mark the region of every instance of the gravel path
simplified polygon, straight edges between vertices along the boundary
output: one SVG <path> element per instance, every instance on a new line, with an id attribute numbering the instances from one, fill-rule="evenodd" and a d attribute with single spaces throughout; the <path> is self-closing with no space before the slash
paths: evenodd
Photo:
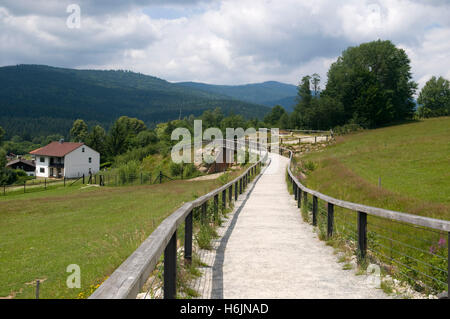
<path id="1" fill-rule="evenodd" d="M 203 269 L 204 276 L 196 282 L 195 287 L 200 293 L 202 298 L 356 298 L 389 298 L 382 290 L 373 288 L 369 285 L 367 275 L 356 276 L 354 270 L 343 270 L 343 264 L 339 264 L 332 248 L 318 239 L 311 226 L 303 222 L 295 201 L 288 193 L 285 179 L 285 175 L 288 159 L 271 153 L 272 162 L 262 175 L 254 181 L 236 203 L 235 210 L 219 230 L 220 237 L 214 244 L 214 250 L 200 254 L 202 258 L 210 266 Z"/>

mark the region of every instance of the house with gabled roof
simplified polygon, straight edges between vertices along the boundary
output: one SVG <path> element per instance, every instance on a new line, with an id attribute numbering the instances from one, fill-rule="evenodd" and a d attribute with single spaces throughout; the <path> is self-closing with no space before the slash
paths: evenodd
<path id="1" fill-rule="evenodd" d="M 6 167 L 8 167 L 12 169 L 20 169 L 24 171 L 25 171 L 28 176 L 35 176 L 36 166 L 34 160 L 27 160 L 20 157 L 9 161 L 6 165 Z"/>
<path id="2" fill-rule="evenodd" d="M 36 177 L 57 178 L 75 178 L 83 175 L 96 174 L 100 169 L 100 154 L 96 151 L 83 143 L 67 142 L 61 140 L 58 142 L 53 142 L 41 148 L 31 151 L 30 154 L 34 157 L 36 168 Z"/>

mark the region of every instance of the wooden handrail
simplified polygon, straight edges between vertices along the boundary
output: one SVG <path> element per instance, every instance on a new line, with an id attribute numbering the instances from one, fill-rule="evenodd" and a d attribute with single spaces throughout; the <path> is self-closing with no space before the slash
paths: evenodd
<path id="1" fill-rule="evenodd" d="M 124 261 L 100 287 L 96 289 L 89 299 L 126 299 L 135 298 L 147 280 L 150 274 L 153 270 L 162 254 L 175 234 L 179 225 L 182 224 L 195 208 L 200 207 L 206 202 L 222 192 L 228 189 L 244 178 L 259 165 L 266 163 L 268 159 L 268 154 L 265 145 L 249 141 L 245 142 L 239 140 L 235 141 L 225 140 L 224 147 L 235 149 L 233 144 L 237 143 L 238 147 L 250 145 L 256 146 L 259 144 L 258 149 L 265 153 L 264 157 L 260 158 L 258 162 L 249 167 L 244 173 L 230 182 L 200 197 L 193 201 L 186 203 L 165 219 L 161 223 L 143 243 Z"/>
<path id="2" fill-rule="evenodd" d="M 301 190 L 325 201 L 326 202 L 331 203 L 337 206 L 355 211 L 367 213 L 367 214 L 398 221 L 412 224 L 414 225 L 426 227 L 441 231 L 450 232 L 450 221 L 431 218 L 400 212 L 374 207 L 346 201 L 334 198 L 308 188 L 302 184 L 292 172 L 291 168 L 292 164 L 293 153 L 291 150 L 284 148 L 279 148 L 290 153 L 289 157 L 290 161 L 288 171 L 290 177 Z"/>

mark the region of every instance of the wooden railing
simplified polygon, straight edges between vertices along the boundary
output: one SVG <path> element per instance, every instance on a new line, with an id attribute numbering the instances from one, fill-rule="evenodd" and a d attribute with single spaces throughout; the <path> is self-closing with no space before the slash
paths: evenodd
<path id="1" fill-rule="evenodd" d="M 288 168 L 288 174 L 294 195 L 298 208 L 302 208 L 302 199 L 307 210 L 308 194 L 312 197 L 312 224 L 317 227 L 319 210 L 319 200 L 323 201 L 326 208 L 323 215 L 327 237 L 332 239 L 335 222 L 335 206 L 356 212 L 356 218 L 355 225 L 357 229 L 354 236 L 356 241 L 359 260 L 363 260 L 367 255 L 368 249 L 377 252 L 375 248 L 368 246 L 368 229 L 367 216 L 398 222 L 413 227 L 419 231 L 437 231 L 438 234 L 446 234 L 447 255 L 450 250 L 450 221 L 431 218 L 400 212 L 354 203 L 334 198 L 308 188 L 300 182 L 293 172 L 293 153 L 290 149 L 279 148 L 280 155 L 287 156 L 290 160 Z M 415 257 L 400 251 L 404 258 L 402 261 L 397 261 L 399 267 L 407 267 L 409 275 L 411 280 L 418 279 L 410 276 L 421 275 L 426 279 L 432 281 L 437 281 L 445 285 L 442 281 L 430 274 L 427 274 L 406 264 L 404 260 L 414 261 L 422 265 L 426 265 L 435 272 L 446 273 L 447 277 L 447 298 L 450 284 L 450 261 L 448 255 L 447 258 L 447 269 L 431 264 L 425 260 L 419 260 Z M 398 244 L 399 240 L 393 240 L 401 247 L 407 247 L 420 251 L 423 255 L 429 254 L 429 258 L 445 257 L 439 256 L 434 252 L 430 251 L 426 251 L 407 242 Z M 384 236 L 387 242 L 393 242 L 392 238 Z"/>
<path id="2" fill-rule="evenodd" d="M 185 225 L 184 258 L 189 262 L 192 258 L 193 222 L 193 209 L 200 207 L 202 216 L 206 214 L 207 202 L 213 198 L 216 207 L 220 193 L 222 197 L 222 205 L 232 201 L 234 192 L 234 199 L 237 200 L 238 194 L 242 194 L 249 181 L 250 177 L 257 175 L 257 168 L 268 162 L 268 154 L 265 146 L 259 143 L 250 141 L 242 142 L 238 140 L 225 140 L 224 147 L 231 150 L 248 147 L 249 151 L 260 154 L 260 159 L 234 180 L 204 195 L 193 201 L 186 203 L 165 219 L 161 223 L 153 232 L 111 275 L 89 298 L 94 299 L 120 299 L 135 298 L 145 283 L 164 252 L 164 299 L 172 299 L 176 297 L 177 241 L 177 229 L 184 221 Z"/>

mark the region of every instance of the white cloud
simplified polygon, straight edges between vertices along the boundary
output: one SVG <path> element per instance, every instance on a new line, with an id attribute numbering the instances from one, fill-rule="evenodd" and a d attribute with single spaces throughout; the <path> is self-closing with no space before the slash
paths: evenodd
<path id="1" fill-rule="evenodd" d="M 39 1 L 5 0 L 0 6 L 0 40 L 2 44 L 0 64 L 36 63 L 79 68 L 87 67 L 92 68 L 129 69 L 174 81 L 191 80 L 222 84 L 233 84 L 276 80 L 297 84 L 303 75 L 318 72 L 325 80 L 327 68 L 345 48 L 364 42 L 379 39 L 389 39 L 406 50 L 411 59 L 415 78 L 421 85 L 433 74 L 450 77 L 449 40 L 450 32 L 450 5 L 447 1 L 397 0 L 349 0 L 345 1 L 325 0 L 308 1 L 304 0 L 276 0 L 170 1 L 135 0 L 123 1 L 79 1 L 82 13 L 82 29 L 68 29 L 64 23 L 68 15 L 64 8 L 70 1 Z M 162 15 L 165 11 L 160 9 L 158 17 L 153 17 L 148 8 L 162 7 L 177 7 L 177 16 L 165 19 Z M 189 9 L 187 15 L 178 14 L 184 7 Z"/>
<path id="2" fill-rule="evenodd" d="M 450 67 L 449 63 L 450 59 L 450 28 L 433 28 L 427 32 L 419 46 L 411 47 L 407 45 L 400 45 L 407 53 L 411 60 L 411 64 L 414 77 L 419 85 L 420 90 L 432 76 L 442 76 L 450 80 Z"/>

